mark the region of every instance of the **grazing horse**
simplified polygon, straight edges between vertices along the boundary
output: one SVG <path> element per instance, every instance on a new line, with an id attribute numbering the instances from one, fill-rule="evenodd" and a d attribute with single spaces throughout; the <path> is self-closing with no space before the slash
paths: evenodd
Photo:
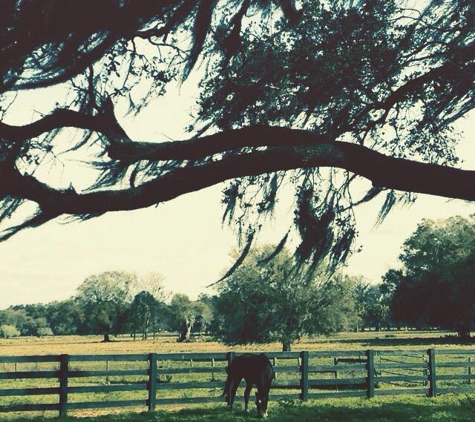
<path id="1" fill-rule="evenodd" d="M 266 417 L 267 413 L 268 399 L 272 381 L 275 377 L 275 373 L 268 357 L 264 354 L 243 353 L 242 355 L 235 357 L 226 369 L 228 376 L 225 385 L 223 395 L 226 394 L 226 401 L 231 411 L 237 389 L 243 377 L 246 382 L 246 388 L 244 394 L 245 410 L 247 412 L 250 392 L 254 384 L 257 388 L 256 397 L 256 404 L 258 417 Z"/>

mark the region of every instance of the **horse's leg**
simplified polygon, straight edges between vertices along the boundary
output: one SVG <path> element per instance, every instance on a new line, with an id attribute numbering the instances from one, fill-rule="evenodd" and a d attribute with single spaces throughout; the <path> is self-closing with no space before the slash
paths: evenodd
<path id="1" fill-rule="evenodd" d="M 248 412 L 248 408 L 249 398 L 252 387 L 252 383 L 246 381 L 246 386 L 244 394 L 245 410 L 245 412 Z"/>
<path id="2" fill-rule="evenodd" d="M 225 399 L 228 407 L 230 407 L 230 402 L 232 383 L 232 379 L 228 376 L 227 380 L 226 380 L 223 392 L 223 394 L 221 395 L 225 396 Z"/>
<path id="3" fill-rule="evenodd" d="M 238 387 L 241 381 L 240 379 L 238 380 L 232 380 L 231 379 L 230 384 L 229 403 L 228 404 L 230 410 L 232 410 L 232 408 L 236 393 Z"/>

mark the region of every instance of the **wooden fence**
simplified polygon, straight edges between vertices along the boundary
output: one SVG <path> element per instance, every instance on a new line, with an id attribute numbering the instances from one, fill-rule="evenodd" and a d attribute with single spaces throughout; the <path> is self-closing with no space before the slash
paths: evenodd
<path id="1" fill-rule="evenodd" d="M 11 356 L 0 356 L 0 412 L 29 411 L 58 411 L 60 416 L 65 416 L 70 411 L 85 409 L 115 408 L 129 406 L 153 410 L 162 405 L 219 402 L 224 403 L 222 395 L 227 365 L 237 353 L 189 353 L 110 355 Z M 474 392 L 472 369 L 475 365 L 475 349 L 465 350 L 440 350 L 430 349 L 426 351 L 384 350 L 275 352 L 267 353 L 275 368 L 276 376 L 271 393 L 271 400 L 286 399 L 303 400 L 333 397 L 364 397 L 371 398 L 377 395 L 418 394 L 431 396 L 452 392 Z"/>

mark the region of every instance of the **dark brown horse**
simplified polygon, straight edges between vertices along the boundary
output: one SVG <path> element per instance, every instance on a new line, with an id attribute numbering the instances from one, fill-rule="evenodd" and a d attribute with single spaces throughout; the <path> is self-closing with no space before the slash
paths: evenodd
<path id="1" fill-rule="evenodd" d="M 256 401 L 257 412 L 259 417 L 266 417 L 270 390 L 272 381 L 275 377 L 275 373 L 268 357 L 264 354 L 257 354 L 245 353 L 235 357 L 227 368 L 227 372 L 228 376 L 225 385 L 223 394 L 226 394 L 226 400 L 231 411 L 237 389 L 242 379 L 246 380 L 246 388 L 244 394 L 245 410 L 247 411 L 248 407 L 250 392 L 253 386 L 257 386 Z"/>

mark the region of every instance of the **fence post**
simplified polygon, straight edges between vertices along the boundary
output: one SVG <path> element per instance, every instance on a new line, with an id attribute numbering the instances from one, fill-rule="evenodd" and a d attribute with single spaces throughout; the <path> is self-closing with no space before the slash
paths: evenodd
<path id="1" fill-rule="evenodd" d="M 429 379 L 429 391 L 428 393 L 429 397 L 434 397 L 437 395 L 436 378 L 436 353 L 435 349 L 432 348 L 427 351 L 429 359 L 428 363 Z"/>
<path id="2" fill-rule="evenodd" d="M 300 399 L 305 402 L 308 398 L 309 378 L 309 351 L 302 351 L 300 354 L 300 372 L 301 376 L 300 381 L 300 388 L 301 390 L 300 395 Z"/>
<path id="3" fill-rule="evenodd" d="M 211 381 L 215 381 L 216 380 L 215 377 L 215 370 L 214 372 L 215 364 L 215 360 L 213 357 L 211 360 Z"/>
<path id="4" fill-rule="evenodd" d="M 228 383 L 226 381 L 225 389 L 227 386 L 227 391 L 225 391 L 225 393 L 228 407 L 230 404 L 229 400 L 231 397 L 231 392 L 233 388 L 233 383 L 232 381 Z M 227 352 L 226 356 L 227 364 L 228 362 L 228 367 L 230 366 L 235 357 L 235 352 L 234 352 L 230 351 L 232 352 Z M 227 372 L 227 367 L 226 370 Z"/>
<path id="5" fill-rule="evenodd" d="M 157 353 L 150 353 L 148 357 L 149 365 L 149 371 L 148 394 L 148 399 L 147 403 L 149 411 L 154 411 L 156 407 L 156 403 L 157 381 Z"/>
<path id="6" fill-rule="evenodd" d="M 375 379 L 374 356 L 374 351 L 372 350 L 368 350 L 366 351 L 367 361 L 367 398 L 373 398 L 375 394 Z"/>
<path id="7" fill-rule="evenodd" d="M 227 352 L 226 357 L 226 361 L 227 359 L 228 366 L 230 366 L 235 357 L 235 352 Z"/>
<path id="8" fill-rule="evenodd" d="M 69 360 L 69 356 L 66 354 L 61 354 L 59 358 L 60 363 L 59 374 L 59 414 L 60 418 L 67 416 L 68 389 L 68 380 Z"/>
<path id="9" fill-rule="evenodd" d="M 472 379 L 471 377 L 472 373 L 472 369 L 471 362 L 472 362 L 471 357 L 468 357 L 468 363 L 469 365 L 467 369 L 467 374 L 469 375 L 468 384 L 470 384 L 472 383 Z"/>

